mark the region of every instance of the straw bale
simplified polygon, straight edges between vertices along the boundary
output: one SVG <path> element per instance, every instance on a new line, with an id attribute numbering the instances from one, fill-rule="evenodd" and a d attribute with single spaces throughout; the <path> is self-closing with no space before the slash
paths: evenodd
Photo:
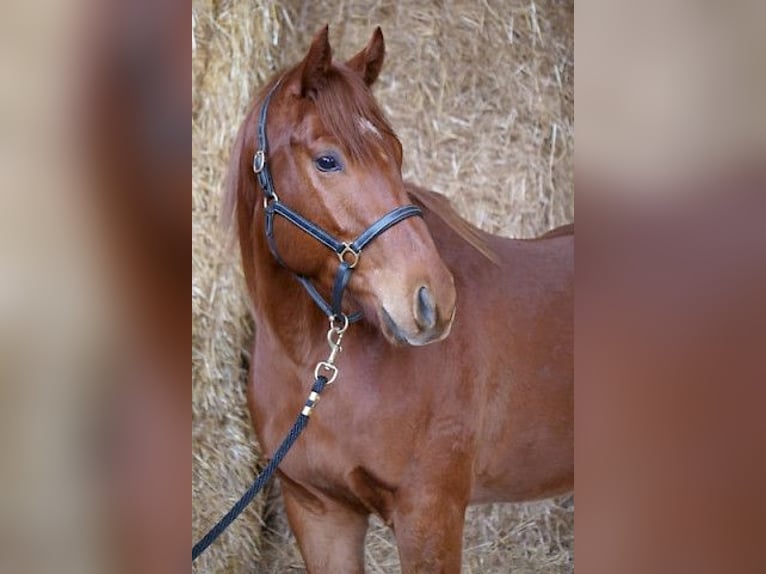
<path id="1" fill-rule="evenodd" d="M 241 494 L 259 466 L 258 451 L 245 407 L 244 385 L 251 328 L 236 255 L 228 251 L 216 223 L 220 194 L 231 143 L 252 95 L 271 73 L 300 59 L 315 32 L 326 22 L 336 57 L 348 58 L 366 44 L 375 25 L 383 27 L 388 57 L 374 91 L 404 145 L 406 177 L 446 194 L 463 215 L 484 229 L 509 236 L 530 237 L 573 219 L 573 3 L 569 1 L 443 1 L 397 2 L 382 0 L 271 3 L 264 0 L 193 0 L 193 276 L 192 299 L 193 325 L 193 538 L 201 534 Z M 494 574 L 509 572 L 573 572 L 574 505 L 571 496 L 556 500 L 517 505 L 495 505 L 469 509 L 466 529 L 464 571 Z M 275 574 L 303 568 L 274 490 L 265 502 L 261 498 L 195 566 L 197 572 L 254 572 Z M 376 519 L 367 542 L 368 571 L 376 573 L 399 572 L 394 538 Z"/>
<path id="2" fill-rule="evenodd" d="M 229 249 L 218 224 L 219 196 L 231 143 L 253 89 L 272 73 L 268 66 L 256 66 L 256 61 L 273 62 L 280 28 L 271 3 L 259 1 L 224 2 L 207 0 L 195 0 L 193 4 L 192 43 L 193 94 L 192 99 L 193 160 L 192 267 L 192 407 L 193 499 L 192 536 L 195 540 L 225 512 L 254 479 L 258 461 L 258 450 L 245 405 L 244 385 L 251 328 L 235 255 Z M 252 506 L 195 565 L 196 572 L 254 572 L 259 556 L 263 500 L 256 500 Z"/>

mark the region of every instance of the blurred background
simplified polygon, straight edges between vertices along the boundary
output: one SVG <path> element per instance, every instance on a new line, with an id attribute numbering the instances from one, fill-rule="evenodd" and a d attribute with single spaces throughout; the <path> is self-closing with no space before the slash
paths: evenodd
<path id="1" fill-rule="evenodd" d="M 0 393 L 0 572 L 169 572 L 188 567 L 188 338 L 189 316 L 185 301 L 188 291 L 189 136 L 186 112 L 189 105 L 190 65 L 187 51 L 189 12 L 180 2 L 82 0 L 68 3 L 41 1 L 7 3 L 2 8 L 0 44 Z"/>
<path id="2" fill-rule="evenodd" d="M 193 1 L 192 303 L 193 319 L 193 539 L 201 536 L 249 486 L 262 462 L 246 409 L 245 386 L 251 331 L 236 249 L 230 249 L 217 220 L 231 145 L 252 97 L 276 71 L 301 61 L 315 33 L 328 22 L 334 57 L 346 60 L 365 46 L 377 25 L 383 29 L 387 56 L 374 92 L 404 147 L 404 177 L 445 194 L 465 217 L 485 230 L 512 237 L 532 237 L 574 219 L 573 178 L 574 126 L 573 3 L 568 1 L 322 2 L 242 0 L 221 2 Z M 474 508 L 469 511 L 464 543 L 464 571 L 497 574 L 511 571 L 560 573 L 573 572 L 574 506 L 572 496 L 552 501 Z M 303 565 L 285 521 L 276 488 L 257 501 L 193 567 L 196 572 L 244 572 L 279 573 L 303 570 Z M 399 571 L 397 549 L 389 531 L 376 519 L 367 539 L 367 570 L 381 574 Z"/>
<path id="3" fill-rule="evenodd" d="M 759 540 L 765 540 L 766 420 L 762 413 L 766 392 L 763 352 L 766 347 L 766 229 L 763 224 L 766 207 L 766 65 L 766 2 L 747 0 L 729 2 L 651 1 L 641 3 L 583 0 L 577 2 L 577 127 L 576 178 L 578 211 L 575 370 L 577 531 L 576 550 L 578 569 L 587 573 L 720 572 L 756 573 L 765 570 Z"/>

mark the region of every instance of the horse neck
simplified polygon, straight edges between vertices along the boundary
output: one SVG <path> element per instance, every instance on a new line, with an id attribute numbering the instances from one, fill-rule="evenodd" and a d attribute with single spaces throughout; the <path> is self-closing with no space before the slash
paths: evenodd
<path id="1" fill-rule="evenodd" d="M 255 226 L 254 239 L 254 274 L 251 295 L 253 301 L 254 317 L 258 340 L 277 347 L 278 352 L 300 364 L 316 360 L 316 346 L 325 345 L 325 335 L 327 328 L 327 319 L 307 294 L 291 272 L 280 265 L 269 250 L 265 236 L 262 214 L 256 214 L 258 220 Z"/>

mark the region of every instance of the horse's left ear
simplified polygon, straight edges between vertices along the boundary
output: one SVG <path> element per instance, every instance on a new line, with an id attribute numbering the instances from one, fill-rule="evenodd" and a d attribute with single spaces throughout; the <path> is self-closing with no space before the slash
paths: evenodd
<path id="1" fill-rule="evenodd" d="M 327 73 L 330 68 L 332 56 L 332 52 L 328 36 L 328 27 L 326 24 L 317 34 L 314 38 L 307 54 L 302 62 L 301 77 L 301 95 L 306 96 L 316 92 L 324 85 Z"/>
<path id="2" fill-rule="evenodd" d="M 347 61 L 346 65 L 361 74 L 366 84 L 370 86 L 375 82 L 382 68 L 385 52 L 385 47 L 384 40 L 381 28 L 377 27 L 374 32 L 371 39 L 365 48 L 349 60 Z"/>

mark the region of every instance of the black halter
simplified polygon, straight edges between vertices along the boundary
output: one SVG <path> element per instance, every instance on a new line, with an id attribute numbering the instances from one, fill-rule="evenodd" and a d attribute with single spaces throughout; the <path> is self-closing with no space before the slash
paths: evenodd
<path id="1" fill-rule="evenodd" d="M 279 215 L 333 251 L 338 257 L 340 262 L 335 279 L 330 302 L 326 301 L 307 277 L 293 273 L 322 311 L 329 317 L 341 318 L 343 294 L 362 253 L 362 249 L 378 236 L 394 225 L 412 216 L 422 216 L 422 210 L 415 205 L 400 206 L 382 216 L 351 242 L 344 242 L 337 239 L 320 227 L 305 218 L 281 202 L 276 192 L 267 161 L 268 153 L 266 130 L 267 112 L 271 97 L 279 85 L 278 81 L 267 95 L 260 110 L 258 129 L 258 150 L 253 157 L 253 169 L 264 194 L 263 200 L 265 213 L 267 242 L 274 257 L 283 267 L 287 268 L 277 251 L 274 239 L 274 216 Z M 349 323 L 359 320 L 362 316 L 361 311 L 346 317 Z"/>

